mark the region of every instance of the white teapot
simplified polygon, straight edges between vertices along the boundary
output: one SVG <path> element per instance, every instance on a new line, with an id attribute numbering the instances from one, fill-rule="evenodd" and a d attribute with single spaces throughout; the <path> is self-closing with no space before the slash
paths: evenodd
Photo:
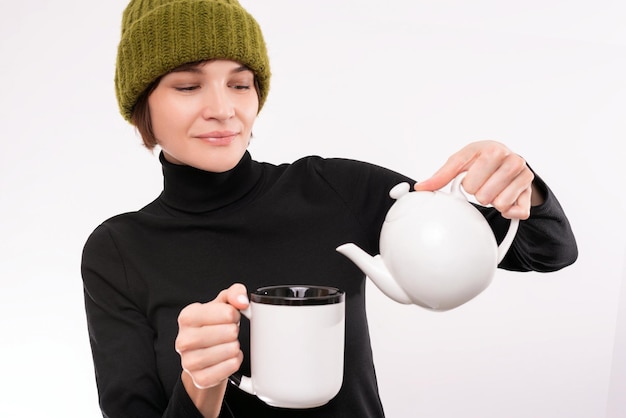
<path id="1" fill-rule="evenodd" d="M 399 303 L 414 304 L 436 311 L 446 311 L 457 307 L 469 301 L 486 289 L 491 282 L 498 263 L 503 259 L 511 244 L 517 231 L 519 220 L 512 219 L 507 233 L 499 247 L 488 223 L 483 216 L 469 201 L 461 189 L 461 182 L 465 173 L 461 173 L 452 183 L 450 194 L 440 191 L 419 191 L 409 192 L 409 183 L 400 183 L 391 189 L 390 196 L 396 200 L 388 212 L 380 234 L 380 254 L 373 257 L 352 243 L 340 245 L 337 250 L 355 263 L 375 284 L 386 295 Z"/>

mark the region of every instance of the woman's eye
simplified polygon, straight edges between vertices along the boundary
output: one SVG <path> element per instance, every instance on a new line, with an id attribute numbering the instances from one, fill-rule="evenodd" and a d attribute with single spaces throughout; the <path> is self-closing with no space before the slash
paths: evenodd
<path id="1" fill-rule="evenodd" d="M 184 92 L 187 92 L 195 90 L 199 88 L 199 86 L 195 85 L 190 85 L 188 86 L 178 86 L 174 88 L 178 91 Z"/>
<path id="2" fill-rule="evenodd" d="M 237 90 L 248 90 L 250 89 L 250 85 L 246 84 L 235 84 L 231 85 L 231 87 Z"/>

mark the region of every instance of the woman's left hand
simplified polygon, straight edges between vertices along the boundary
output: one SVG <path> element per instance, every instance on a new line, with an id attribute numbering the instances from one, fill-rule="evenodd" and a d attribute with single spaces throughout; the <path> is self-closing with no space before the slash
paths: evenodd
<path id="1" fill-rule="evenodd" d="M 476 200 L 483 205 L 492 205 L 506 218 L 528 219 L 530 212 L 530 207 L 542 203 L 543 199 L 541 195 L 533 186 L 534 175 L 527 165 L 525 160 L 497 141 L 477 141 L 469 144 L 448 158 L 445 164 L 430 178 L 415 185 L 415 191 L 432 191 L 440 189 L 449 183 L 460 173 L 467 172 L 462 182 L 463 189 L 468 193 L 475 196 Z"/>

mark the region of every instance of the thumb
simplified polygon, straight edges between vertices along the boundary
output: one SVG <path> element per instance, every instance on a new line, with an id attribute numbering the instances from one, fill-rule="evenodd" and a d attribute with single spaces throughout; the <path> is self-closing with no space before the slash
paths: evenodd
<path id="1" fill-rule="evenodd" d="M 227 303 L 239 310 L 247 308 L 249 301 L 247 295 L 247 290 L 244 284 L 239 283 L 235 283 L 227 289 L 222 290 L 216 298 L 215 301 L 223 303 Z"/>
<path id="2" fill-rule="evenodd" d="M 226 291 L 227 302 L 234 307 L 240 310 L 248 307 L 249 303 L 246 286 L 240 283 L 235 283 L 229 287 Z"/>

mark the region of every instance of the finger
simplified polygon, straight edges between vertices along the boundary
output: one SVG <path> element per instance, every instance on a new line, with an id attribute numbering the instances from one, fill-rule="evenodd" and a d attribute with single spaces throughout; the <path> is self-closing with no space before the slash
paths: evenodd
<path id="1" fill-rule="evenodd" d="M 192 371 L 185 369 L 183 369 L 191 378 L 194 385 L 199 389 L 206 389 L 220 384 L 239 369 L 243 360 L 243 354 L 240 350 L 236 357 L 231 358 L 202 369 Z"/>
<path id="2" fill-rule="evenodd" d="M 238 309 L 245 309 L 248 304 L 247 290 L 244 284 L 239 283 L 235 283 L 227 289 L 222 290 L 214 300 L 214 302 L 226 303 L 234 306 Z"/>
<path id="3" fill-rule="evenodd" d="M 180 329 L 175 341 L 175 350 L 180 354 L 188 351 L 200 349 L 217 345 L 238 341 L 239 327 L 236 323 L 229 323 L 223 324 L 199 327 L 188 327 Z"/>
<path id="4" fill-rule="evenodd" d="M 178 317 L 178 323 L 180 329 L 187 327 L 200 327 L 210 325 L 233 323 L 238 323 L 240 319 L 240 313 L 236 308 L 226 303 L 212 302 L 202 304 L 198 303 L 194 303 L 187 306 L 181 311 Z"/>
<path id="5" fill-rule="evenodd" d="M 500 211 L 502 216 L 509 219 L 518 219 L 523 220 L 528 219 L 530 215 L 531 199 L 531 188 L 528 188 L 521 193 L 515 203 L 507 208 L 501 207 L 495 207 Z"/>
<path id="6" fill-rule="evenodd" d="M 239 341 L 235 340 L 230 342 L 194 350 L 186 351 L 181 354 L 181 364 L 183 368 L 188 371 L 193 372 L 212 367 L 220 363 L 237 357 L 240 351 Z"/>
<path id="7" fill-rule="evenodd" d="M 516 201 L 518 196 L 531 184 L 533 175 L 527 167 L 524 159 L 515 154 L 509 154 L 501 160 L 495 159 L 478 159 L 470 169 L 463 182 L 463 187 L 468 193 L 473 194 L 480 203 L 484 205 L 491 204 L 495 206 L 499 196 L 501 206 L 511 205 Z"/>
<path id="8" fill-rule="evenodd" d="M 525 205 L 527 198 L 526 194 L 532 192 L 532 181 L 534 177 L 533 173 L 528 168 L 519 173 L 516 177 L 511 180 L 505 180 L 497 186 L 501 189 L 494 198 L 491 199 L 491 204 L 498 209 L 505 209 L 515 204 Z"/>
<path id="9" fill-rule="evenodd" d="M 512 152 L 504 145 L 494 141 L 483 141 L 474 144 L 477 148 L 475 158 L 467 168 L 467 174 L 463 180 L 462 185 L 466 192 L 476 196 L 478 200 L 487 205 L 498 193 L 506 187 L 506 184 L 516 177 L 523 167 L 525 162 L 522 158 Z"/>
<path id="10" fill-rule="evenodd" d="M 248 302 L 246 287 L 243 284 L 237 283 L 232 285 L 227 289 L 222 290 L 215 299 L 208 303 L 193 303 L 184 308 L 179 315 L 179 325 L 192 326 L 200 326 L 212 324 L 235 322 L 239 322 L 239 315 L 238 310 L 247 308 Z M 229 304 L 234 309 L 226 308 Z"/>
<path id="11" fill-rule="evenodd" d="M 433 191 L 441 189 L 448 184 L 457 176 L 462 172 L 466 171 L 480 154 L 481 150 L 488 141 L 481 141 L 468 144 L 460 150 L 450 156 L 447 160 L 429 179 L 419 182 L 414 187 L 416 191 Z"/>
<path id="12" fill-rule="evenodd" d="M 231 305 L 238 309 L 246 309 L 249 303 L 246 286 L 240 283 L 235 283 L 229 287 L 226 291 L 222 292 L 226 302 Z"/>
<path id="13" fill-rule="evenodd" d="M 467 164 L 466 156 L 465 156 L 458 153 L 453 155 L 429 178 L 423 181 L 417 182 L 413 188 L 417 191 L 435 191 L 442 188 L 448 184 L 460 173 L 464 171 Z"/>

